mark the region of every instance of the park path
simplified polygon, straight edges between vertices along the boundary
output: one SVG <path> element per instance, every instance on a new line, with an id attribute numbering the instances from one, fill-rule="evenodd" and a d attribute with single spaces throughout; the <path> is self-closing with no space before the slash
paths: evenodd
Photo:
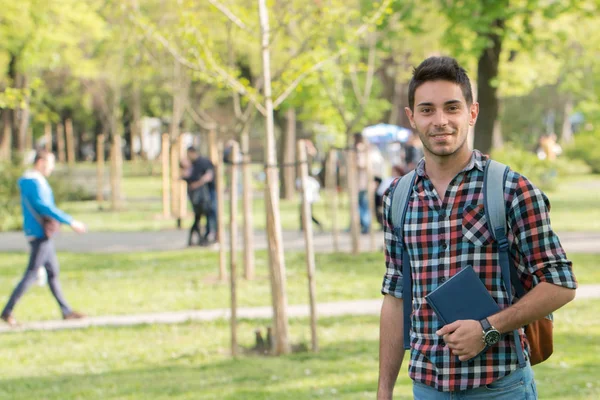
<path id="1" fill-rule="evenodd" d="M 186 248 L 187 232 L 182 230 L 172 230 L 153 232 L 90 232 L 85 235 L 77 235 L 70 233 L 64 233 L 58 236 L 55 242 L 58 251 L 92 253 L 154 251 L 176 250 Z M 129 326 L 143 324 L 171 324 L 189 321 L 206 321 L 230 318 L 230 309 L 212 309 L 125 315 L 95 316 L 80 320 L 63 321 L 59 320 L 26 323 L 16 328 L 0 324 L 0 333 L 39 330 L 77 329 L 101 326 Z M 378 315 L 381 305 L 381 298 L 375 299 L 322 303 L 317 306 L 318 317 L 350 315 Z M 558 233 L 566 252 L 589 253 L 600 253 L 600 233 L 576 232 Z M 0 233 L 0 252 L 13 251 L 27 251 L 27 245 L 20 231 L 10 233 Z M 249 319 L 272 319 L 272 308 L 268 307 L 238 308 L 238 317 Z M 305 248 L 303 236 L 298 232 L 284 231 L 283 236 L 285 250 L 301 250 Z M 600 284 L 581 285 L 577 294 L 577 299 L 600 298 Z M 333 252 L 332 237 L 327 234 L 316 234 L 315 239 L 315 251 L 320 252 Z M 289 317 L 305 317 L 309 315 L 309 305 L 290 305 L 288 309 Z M 340 233 L 340 251 L 350 251 L 351 245 L 350 234 Z M 265 232 L 255 232 L 255 244 L 257 249 L 265 249 L 267 245 Z M 376 242 L 379 247 L 383 240 L 383 233 L 376 232 Z M 370 240 L 365 234 L 361 243 L 366 251 Z"/>
<path id="2" fill-rule="evenodd" d="M 12 332 L 33 331 L 46 331 L 70 329 L 81 329 L 93 327 L 112 327 L 129 326 L 145 324 L 175 324 L 190 321 L 210 321 L 230 318 L 230 309 L 210 309 L 208 310 L 194 310 L 138 314 L 89 317 L 81 320 L 54 320 L 26 323 L 14 328 L 4 325 L 0 325 L 0 334 Z M 319 318 L 349 315 L 379 315 L 383 298 L 375 299 L 347 301 L 324 303 L 317 304 L 317 314 Z M 272 306 L 262 307 L 242 307 L 237 310 L 238 319 L 272 319 Z M 581 285 L 577 291 L 576 300 L 600 298 L 600 284 Z M 288 310 L 288 316 L 294 318 L 309 316 L 309 305 L 289 305 Z"/>
<path id="3" fill-rule="evenodd" d="M 89 232 L 83 235 L 78 235 L 71 232 L 62 232 L 55 238 L 55 244 L 58 251 L 63 251 L 81 253 L 106 253 L 177 250 L 186 248 L 188 231 L 184 230 L 165 230 L 149 232 Z M 600 232 L 559 232 L 558 234 L 567 253 L 600 253 Z M 11 251 L 29 251 L 28 246 L 21 231 L 0 233 L 0 252 Z M 283 231 L 284 250 L 304 250 L 304 238 L 300 231 Z M 315 252 L 333 252 L 333 240 L 330 234 L 314 234 Z M 339 232 L 339 250 L 348 253 L 351 249 L 351 238 L 349 233 Z M 256 231 L 254 237 L 255 249 L 267 249 L 266 231 Z M 361 250 L 368 250 L 370 241 L 369 235 L 362 235 L 360 243 Z M 383 242 L 383 232 L 376 232 L 375 237 L 376 246 L 380 248 Z M 241 235 L 238 243 L 242 243 Z"/>

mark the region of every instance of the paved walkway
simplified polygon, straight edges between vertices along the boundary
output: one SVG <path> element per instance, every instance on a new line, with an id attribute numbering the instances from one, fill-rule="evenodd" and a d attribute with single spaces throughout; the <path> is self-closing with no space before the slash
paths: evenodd
<path id="1" fill-rule="evenodd" d="M 187 232 L 183 230 L 171 230 L 155 232 L 92 232 L 82 235 L 63 233 L 56 238 L 56 246 L 59 251 L 90 253 L 157 251 L 173 250 L 186 248 Z M 230 309 L 214 309 L 127 315 L 90 317 L 83 320 L 67 321 L 46 321 L 27 323 L 17 328 L 11 328 L 0 323 L 0 333 L 30 330 L 52 330 L 86 328 L 96 326 L 125 326 L 160 323 L 164 324 L 181 323 L 187 321 L 207 321 L 219 319 L 229 319 Z M 363 315 L 378 315 L 381 305 L 381 299 L 350 301 L 318 304 L 318 316 Z M 600 233 L 567 232 L 559 234 L 562 243 L 567 252 L 590 253 L 600 253 Z M 13 251 L 28 251 L 27 244 L 20 232 L 0 233 L 0 252 Z M 255 308 L 239 308 L 238 317 L 247 319 L 262 318 L 267 319 L 272 318 L 272 307 L 259 307 Z M 285 231 L 283 237 L 285 250 L 304 250 L 304 237 L 298 232 Z M 333 242 L 330 234 L 316 234 L 315 239 L 315 251 L 320 252 L 333 252 Z M 578 291 L 577 299 L 600 298 L 600 284 L 596 285 L 582 285 Z M 308 317 L 309 310 L 307 305 L 293 305 L 288 308 L 289 317 Z M 339 249 L 346 252 L 351 250 L 350 234 L 340 232 L 339 241 Z M 268 246 L 265 232 L 255 232 L 255 245 L 257 249 L 264 249 Z M 366 250 L 369 246 L 370 240 L 368 235 L 362 235 L 361 246 Z M 377 247 L 383 240 L 383 234 L 377 231 L 376 236 Z"/>
<path id="2" fill-rule="evenodd" d="M 55 244 L 58 251 L 63 251 L 85 253 L 102 253 L 175 250 L 186 248 L 188 231 L 184 230 L 167 230 L 151 232 L 89 232 L 84 235 L 78 235 L 71 232 L 60 233 L 55 240 Z M 600 253 L 600 232 L 559 232 L 558 234 L 567 253 Z M 0 252 L 9 251 L 28 251 L 28 246 L 21 232 L 0 233 Z M 299 231 L 283 231 L 284 250 L 304 250 L 304 237 Z M 333 252 L 333 240 L 331 234 L 315 234 L 314 243 L 316 252 Z M 339 234 L 339 250 L 348 253 L 351 249 L 351 236 L 344 232 Z M 256 231 L 254 239 L 256 249 L 267 249 L 267 244 L 266 232 L 262 231 Z M 369 249 L 370 243 L 370 235 L 361 235 L 360 247 L 365 250 Z M 383 242 L 383 233 L 378 231 L 375 235 L 376 246 L 380 246 Z M 238 243 L 242 244 L 241 236 Z"/>
<path id="3" fill-rule="evenodd" d="M 129 326 L 145 324 L 173 324 L 191 321 L 209 321 L 230 318 L 230 309 L 214 309 L 210 310 L 196 310 L 114 316 L 91 317 L 80 320 L 71 320 L 67 321 L 57 320 L 27 323 L 16 328 L 12 328 L 6 325 L 0 325 L 0 333 L 27 331 L 44 331 L 70 329 L 78 329 L 101 326 Z M 382 298 L 377 299 L 322 303 L 317 305 L 317 317 L 325 317 L 349 315 L 378 315 L 381 308 Z M 238 308 L 238 319 L 272 319 L 272 309 L 269 305 L 264 307 Z M 576 300 L 595 298 L 600 298 L 600 284 L 593 285 L 581 285 L 577 292 Z M 288 317 L 309 317 L 309 305 L 290 305 L 288 309 Z"/>

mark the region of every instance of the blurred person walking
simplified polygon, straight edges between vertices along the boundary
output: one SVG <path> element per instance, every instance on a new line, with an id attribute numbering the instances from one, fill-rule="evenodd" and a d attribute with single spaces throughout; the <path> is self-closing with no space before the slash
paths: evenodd
<path id="1" fill-rule="evenodd" d="M 50 176 L 55 166 L 55 159 L 54 154 L 45 150 L 39 150 L 36 154 L 34 159 L 33 168 L 26 171 L 18 182 L 21 194 L 21 201 L 24 233 L 30 245 L 30 255 L 28 265 L 24 275 L 14 290 L 1 314 L 0 318 L 10 325 L 15 326 L 17 322 L 13 315 L 13 309 L 24 294 L 37 279 L 38 275 L 38 269 L 43 265 L 47 274 L 47 281 L 51 291 L 60 307 L 63 319 L 77 319 L 85 317 L 85 315 L 73 310 L 68 304 L 65 298 L 58 278 L 59 272 L 59 265 L 54 246 L 52 235 L 57 231 L 60 224 L 69 225 L 76 233 L 84 233 L 86 229 L 84 224 L 75 220 L 56 206 L 52 190 L 46 178 Z"/>

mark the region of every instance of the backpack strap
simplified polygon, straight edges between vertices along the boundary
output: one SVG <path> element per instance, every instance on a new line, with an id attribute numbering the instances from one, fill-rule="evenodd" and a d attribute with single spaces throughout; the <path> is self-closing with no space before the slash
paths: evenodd
<path id="1" fill-rule="evenodd" d="M 484 173 L 483 195 L 485 215 L 492 234 L 497 243 L 502 277 L 508 298 L 508 303 L 512 305 L 512 293 L 511 280 L 520 298 L 521 295 L 519 292 L 524 293 L 524 289 L 518 277 L 516 269 L 512 264 L 509 254 L 509 247 L 507 237 L 507 226 L 506 209 L 504 197 L 504 189 L 509 169 L 506 165 L 500 163 L 490 159 L 487 162 Z M 513 332 L 519 365 L 522 369 L 526 364 L 518 330 L 514 330 Z"/>
<path id="2" fill-rule="evenodd" d="M 412 310 L 412 280 L 410 260 L 403 236 L 404 232 L 403 228 L 410 197 L 412 193 L 412 189 L 416 180 L 417 173 L 413 170 L 400 178 L 392 194 L 391 213 L 392 211 L 392 227 L 395 234 L 402 247 L 402 263 L 403 285 L 402 289 L 404 322 L 403 323 L 404 332 L 403 339 L 404 349 L 410 349 L 410 343 L 411 318 Z"/>

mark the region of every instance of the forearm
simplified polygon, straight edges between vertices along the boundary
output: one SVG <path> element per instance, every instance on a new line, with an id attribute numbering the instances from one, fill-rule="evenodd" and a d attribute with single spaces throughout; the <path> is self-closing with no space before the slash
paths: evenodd
<path id="1" fill-rule="evenodd" d="M 521 299 L 510 307 L 488 318 L 491 324 L 502 333 L 506 333 L 524 326 L 549 314 L 560 308 L 575 298 L 575 290 L 544 282 L 542 282 L 537 285 Z"/>
<path id="2" fill-rule="evenodd" d="M 394 387 L 400 368 L 402 364 L 405 351 L 403 347 L 403 301 L 390 295 L 386 295 L 383 302 L 380 321 L 379 371 L 378 394 L 378 400 L 382 400 L 391 399 Z"/>

